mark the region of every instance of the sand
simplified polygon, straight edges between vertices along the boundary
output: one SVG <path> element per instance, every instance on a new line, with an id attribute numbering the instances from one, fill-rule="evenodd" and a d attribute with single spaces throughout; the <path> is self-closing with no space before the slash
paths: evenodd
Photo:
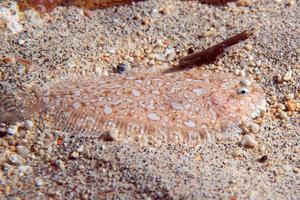
<path id="1" fill-rule="evenodd" d="M 262 117 L 253 121 L 258 127 L 243 127 L 243 134 L 249 134 L 256 143 L 251 149 L 239 144 L 243 135 L 235 134 L 223 137 L 194 146 L 167 144 L 160 145 L 117 141 L 109 142 L 93 138 L 80 138 L 64 139 L 64 133 L 39 116 L 13 126 L 1 124 L 0 153 L 0 199 L 246 199 L 300 199 L 300 110 L 299 106 L 300 100 L 300 3 L 296 1 L 249 0 L 218 7 L 191 1 L 164 0 L 151 0 L 130 5 L 85 12 L 81 8 L 69 7 L 58 7 L 51 13 L 40 16 L 31 10 L 14 17 L 17 26 L 9 26 L 1 21 L 0 48 L 0 71 L 1 87 L 10 87 L 14 92 L 30 86 L 42 86 L 72 76 L 115 75 L 115 69 L 119 63 L 125 63 L 127 72 L 133 71 L 138 72 L 163 70 L 177 62 L 178 55 L 184 55 L 189 51 L 196 51 L 210 46 L 244 30 L 255 29 L 254 37 L 227 50 L 225 55 L 216 63 L 200 67 L 215 71 L 224 71 L 254 78 L 265 90 L 268 108 Z M 1 7 L 9 8 L 11 3 L 1 2 Z M 176 53 L 165 54 L 166 48 L 170 49 Z"/>

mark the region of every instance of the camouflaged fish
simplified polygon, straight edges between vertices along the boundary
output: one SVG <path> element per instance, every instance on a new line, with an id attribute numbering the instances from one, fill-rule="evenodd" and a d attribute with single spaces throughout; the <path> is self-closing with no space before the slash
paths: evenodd
<path id="1" fill-rule="evenodd" d="M 245 78 L 222 72 L 215 72 L 196 69 L 192 69 L 171 73 L 136 74 L 131 76 L 100 77 L 87 79 L 71 79 L 57 84 L 51 85 L 30 97 L 22 97 L 23 105 L 17 106 L 13 103 L 12 96 L 4 94 L 0 106 L 0 122 L 12 123 L 29 118 L 38 113 L 45 113 L 52 116 L 57 127 L 72 134 L 93 135 L 102 134 L 108 131 L 114 131 L 120 139 L 130 139 L 141 138 L 164 142 L 188 142 L 197 143 L 204 139 L 233 127 L 238 128 L 237 124 L 243 119 L 249 119 L 254 117 L 265 108 L 265 100 L 262 88 Z"/>

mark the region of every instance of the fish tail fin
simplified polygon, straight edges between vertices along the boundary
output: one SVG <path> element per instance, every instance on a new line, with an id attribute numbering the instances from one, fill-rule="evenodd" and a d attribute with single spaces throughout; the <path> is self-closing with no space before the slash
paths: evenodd
<path id="1" fill-rule="evenodd" d="M 12 89 L 12 87 L 8 84 L 2 82 L 1 84 L 0 82 L 0 123 L 12 124 L 29 118 L 33 115 L 42 110 L 43 104 L 41 100 L 41 96 L 37 90 L 32 90 L 26 89 L 26 91 L 17 91 L 16 89 Z"/>

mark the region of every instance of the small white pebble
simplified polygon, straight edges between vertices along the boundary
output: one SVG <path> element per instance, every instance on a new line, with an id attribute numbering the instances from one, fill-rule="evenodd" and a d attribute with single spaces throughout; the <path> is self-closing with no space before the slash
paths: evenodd
<path id="1" fill-rule="evenodd" d="M 286 112 L 282 111 L 279 111 L 279 118 L 283 120 L 288 120 L 289 118 Z"/>
<path id="2" fill-rule="evenodd" d="M 159 39 L 156 41 L 156 45 L 160 46 L 164 46 L 164 45 L 161 39 Z"/>
<path id="3" fill-rule="evenodd" d="M 116 52 L 116 48 L 115 47 L 111 47 L 106 50 L 111 54 L 117 53 Z"/>
<path id="4" fill-rule="evenodd" d="M 296 167 L 294 167 L 293 170 L 294 173 L 299 173 L 300 172 L 300 168 Z"/>
<path id="5" fill-rule="evenodd" d="M 259 147 L 259 151 L 263 153 L 267 152 L 266 151 L 266 147 L 262 145 L 262 146 Z"/>
<path id="6" fill-rule="evenodd" d="M 240 70 L 239 69 L 235 69 L 234 72 L 234 74 L 238 76 L 239 74 L 240 76 Z"/>
<path id="7" fill-rule="evenodd" d="M 20 175 L 28 174 L 28 173 L 32 171 L 32 168 L 29 166 L 24 165 L 20 165 L 18 168 L 18 171 Z"/>
<path id="8" fill-rule="evenodd" d="M 136 90 L 132 90 L 132 94 L 135 98 L 136 97 L 140 96 L 140 92 Z"/>
<path id="9" fill-rule="evenodd" d="M 296 1 L 294 0 L 289 0 L 287 3 L 288 6 L 293 7 L 296 3 Z"/>
<path id="10" fill-rule="evenodd" d="M 44 183 L 42 179 L 38 178 L 36 178 L 35 183 L 36 186 L 39 187 L 43 185 Z"/>
<path id="11" fill-rule="evenodd" d="M 107 105 L 104 105 L 104 112 L 107 116 L 108 115 L 112 113 L 112 109 Z"/>
<path id="12" fill-rule="evenodd" d="M 242 153 L 240 150 L 236 150 L 234 151 L 230 154 L 234 157 L 239 157 L 243 154 Z"/>
<path id="13" fill-rule="evenodd" d="M 85 168 L 85 166 L 84 165 L 80 165 L 77 167 L 81 170 Z"/>
<path id="14" fill-rule="evenodd" d="M 79 147 L 78 147 L 76 151 L 80 153 L 82 153 L 84 149 L 84 146 L 82 145 Z"/>
<path id="15" fill-rule="evenodd" d="M 286 95 L 285 94 L 285 98 L 288 100 L 294 99 L 294 94 L 290 93 Z"/>
<path id="16" fill-rule="evenodd" d="M 241 70 L 240 73 L 241 76 L 244 77 L 246 76 L 246 72 L 243 70 Z"/>
<path id="17" fill-rule="evenodd" d="M 25 42 L 25 40 L 21 39 L 19 39 L 18 42 L 19 45 L 23 45 Z"/>
<path id="18" fill-rule="evenodd" d="M 30 150 L 25 146 L 20 145 L 18 146 L 17 147 L 17 153 L 23 157 L 25 158 L 29 156 Z"/>
<path id="19" fill-rule="evenodd" d="M 259 131 L 260 127 L 259 125 L 255 123 L 251 123 L 250 125 L 250 129 L 252 133 L 257 133 Z"/>
<path id="20" fill-rule="evenodd" d="M 243 68 L 245 68 L 249 65 L 249 61 L 245 60 L 241 60 L 240 62 L 240 66 Z"/>
<path id="21" fill-rule="evenodd" d="M 147 115 L 150 120 L 156 121 L 160 120 L 160 117 L 154 113 L 150 113 Z"/>
<path id="22" fill-rule="evenodd" d="M 247 134 L 243 136 L 241 140 L 241 145 L 247 148 L 253 148 L 257 146 L 257 143 L 254 139 L 254 138 L 249 135 L 248 136 Z"/>
<path id="23" fill-rule="evenodd" d="M 253 48 L 254 47 L 250 44 L 246 44 L 245 47 L 245 49 L 251 51 Z"/>
<path id="24" fill-rule="evenodd" d="M 24 163 L 25 161 L 21 156 L 16 154 L 12 154 L 9 158 L 10 163 L 16 165 L 20 165 Z"/>
<path id="25" fill-rule="evenodd" d="M 160 61 L 165 61 L 166 59 L 165 55 L 161 54 L 155 54 L 155 59 L 159 60 Z"/>
<path id="26" fill-rule="evenodd" d="M 34 125 L 32 121 L 30 120 L 25 120 L 25 121 L 24 125 L 26 129 L 31 129 L 33 126 Z"/>
<path id="27" fill-rule="evenodd" d="M 71 158 L 75 158 L 75 159 L 79 157 L 79 153 L 75 151 L 71 153 Z"/>
<path id="28" fill-rule="evenodd" d="M 14 125 L 12 126 L 10 126 L 7 130 L 7 134 L 12 135 L 16 134 L 18 131 L 18 126 Z"/>
<path id="29" fill-rule="evenodd" d="M 63 161 L 62 160 L 58 160 L 57 159 L 56 164 L 61 170 L 65 170 L 65 165 Z"/>
<path id="30" fill-rule="evenodd" d="M 244 79 L 240 81 L 240 84 L 244 86 L 250 86 L 251 85 L 251 81 L 247 79 Z"/>
<path id="31" fill-rule="evenodd" d="M 283 75 L 283 80 L 288 81 L 292 78 L 292 72 L 290 69 L 289 72 L 288 70 L 284 76 Z"/>
<path id="32" fill-rule="evenodd" d="M 218 34 L 219 33 L 215 30 L 217 29 L 212 28 L 211 29 L 207 31 L 202 34 L 202 37 L 210 37 Z"/>

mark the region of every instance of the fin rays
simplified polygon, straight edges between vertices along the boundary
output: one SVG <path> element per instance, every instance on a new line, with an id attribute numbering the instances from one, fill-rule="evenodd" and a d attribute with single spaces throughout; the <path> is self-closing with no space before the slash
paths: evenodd
<path id="1" fill-rule="evenodd" d="M 158 141 L 162 142 L 193 143 L 197 144 L 204 139 L 209 138 L 209 135 L 206 130 L 202 130 L 191 129 L 187 130 L 179 128 L 161 126 L 156 123 L 151 123 L 133 119 L 129 120 L 121 117 L 111 117 L 111 118 L 101 115 L 98 113 L 93 113 L 85 110 L 84 108 L 76 110 L 71 109 L 63 107 L 59 109 L 59 112 L 49 112 L 50 116 L 52 116 L 56 126 L 66 132 L 80 136 L 100 136 L 108 131 L 117 131 L 119 140 L 134 139 L 152 140 L 156 142 Z"/>

